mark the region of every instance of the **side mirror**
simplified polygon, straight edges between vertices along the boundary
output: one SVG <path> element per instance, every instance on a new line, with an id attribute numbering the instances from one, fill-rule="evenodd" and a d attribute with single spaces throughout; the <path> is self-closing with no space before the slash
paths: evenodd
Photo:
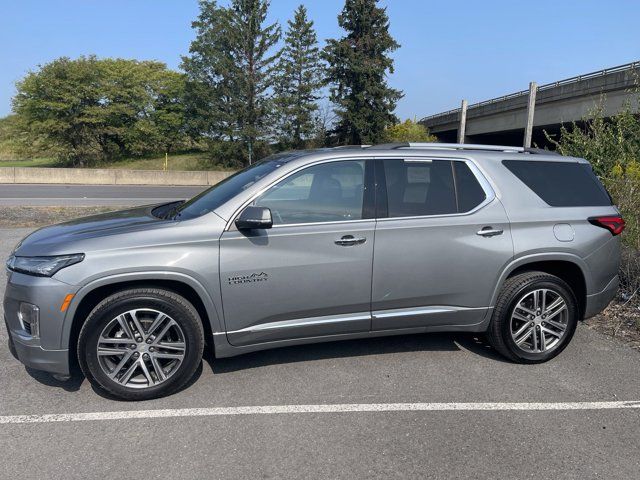
<path id="1" fill-rule="evenodd" d="M 268 229 L 272 227 L 273 223 L 270 209 L 266 207 L 247 206 L 235 220 L 235 224 L 238 230 L 263 229 Z"/>

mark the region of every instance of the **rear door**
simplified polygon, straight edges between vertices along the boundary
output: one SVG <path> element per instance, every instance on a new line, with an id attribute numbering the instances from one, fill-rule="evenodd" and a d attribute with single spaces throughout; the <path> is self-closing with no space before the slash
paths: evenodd
<path id="1" fill-rule="evenodd" d="M 223 234 L 220 244 L 220 269 L 224 315 L 229 343 L 236 345 L 246 345 L 274 341 L 363 332 L 370 330 L 371 278 L 375 224 L 373 205 L 374 198 L 372 160 L 340 160 L 313 165 L 290 175 L 258 197 L 252 204 L 270 208 L 274 224 L 271 229 L 243 232 L 231 229 Z"/>
<path id="2" fill-rule="evenodd" d="M 378 190 L 381 208 L 376 229 L 372 290 L 372 330 L 380 330 L 419 327 L 470 325 L 481 322 L 487 312 L 494 286 L 499 274 L 514 254 L 509 225 L 505 211 L 489 184 L 472 161 L 428 159 L 378 160 L 376 166 L 379 184 L 387 186 Z"/>

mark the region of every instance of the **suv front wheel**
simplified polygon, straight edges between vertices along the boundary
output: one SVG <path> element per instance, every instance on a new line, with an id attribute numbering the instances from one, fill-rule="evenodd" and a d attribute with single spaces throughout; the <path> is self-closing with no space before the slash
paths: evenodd
<path id="1" fill-rule="evenodd" d="M 137 288 L 116 293 L 101 301 L 92 311 L 81 329 L 78 344 L 78 359 L 83 372 L 91 383 L 119 398 L 127 400 L 144 400 L 169 395 L 184 386 L 193 376 L 203 356 L 204 336 L 201 320 L 196 310 L 187 300 L 171 291 L 151 288 Z"/>
<path id="2" fill-rule="evenodd" d="M 570 287 L 558 277 L 542 272 L 527 272 L 508 278 L 499 295 L 487 335 L 492 346 L 500 353 L 511 360 L 520 363 L 540 363 L 551 359 L 559 354 L 569 343 L 576 329 L 578 314 L 576 298 Z"/>

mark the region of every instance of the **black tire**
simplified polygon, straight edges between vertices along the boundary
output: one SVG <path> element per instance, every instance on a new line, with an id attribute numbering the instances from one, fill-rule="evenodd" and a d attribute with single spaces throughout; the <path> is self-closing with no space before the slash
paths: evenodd
<path id="1" fill-rule="evenodd" d="M 115 293 L 101 301 L 90 313 L 80 332 L 77 351 L 79 363 L 84 374 L 93 385 L 122 400 L 145 400 L 167 396 L 179 390 L 193 377 L 202 359 L 204 344 L 204 333 L 200 317 L 192 304 L 178 294 L 166 290 L 151 288 L 136 288 Z M 111 379 L 103 370 L 98 361 L 97 346 L 99 336 L 108 323 L 118 316 L 130 310 L 147 308 L 157 310 L 170 316 L 179 326 L 184 336 L 185 353 L 184 358 L 173 374 L 162 383 L 142 388 L 130 388 Z"/>
<path id="2" fill-rule="evenodd" d="M 553 275 L 537 271 L 532 271 L 513 276 L 506 281 L 499 295 L 487 333 L 488 341 L 500 354 L 514 362 L 526 364 L 533 364 L 546 362 L 561 353 L 571 340 L 576 329 L 578 318 L 578 309 L 575 295 L 569 285 L 561 279 Z M 529 292 L 542 288 L 551 290 L 563 298 L 567 307 L 567 323 L 566 331 L 563 337 L 552 350 L 545 352 L 526 352 L 517 346 L 511 334 L 511 317 L 518 300 Z"/>

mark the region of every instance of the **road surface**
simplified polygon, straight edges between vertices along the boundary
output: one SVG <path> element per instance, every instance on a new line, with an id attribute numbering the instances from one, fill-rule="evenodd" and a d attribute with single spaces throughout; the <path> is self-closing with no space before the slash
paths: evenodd
<path id="1" fill-rule="evenodd" d="M 158 203 L 173 200 L 190 198 L 208 187 L 174 186 L 136 186 L 114 185 L 38 185 L 16 184 L 0 184 L 0 206 L 123 206 Z"/>
<path id="2" fill-rule="evenodd" d="M 2 460 L 1 479 L 32 479 L 139 478 L 151 479 L 240 478 L 252 479 L 307 478 L 318 479 L 427 478 L 637 479 L 640 465 L 640 354 L 581 325 L 571 345 L 557 359 L 542 365 L 525 366 L 508 363 L 473 335 L 445 334 L 406 336 L 291 347 L 205 362 L 190 387 L 168 398 L 140 403 L 118 402 L 98 395 L 78 373 L 66 384 L 37 371 L 29 371 L 8 353 L 5 330 L 0 329 L 0 448 Z M 0 230 L 0 258 L 5 258 L 14 244 L 30 230 Z"/>

